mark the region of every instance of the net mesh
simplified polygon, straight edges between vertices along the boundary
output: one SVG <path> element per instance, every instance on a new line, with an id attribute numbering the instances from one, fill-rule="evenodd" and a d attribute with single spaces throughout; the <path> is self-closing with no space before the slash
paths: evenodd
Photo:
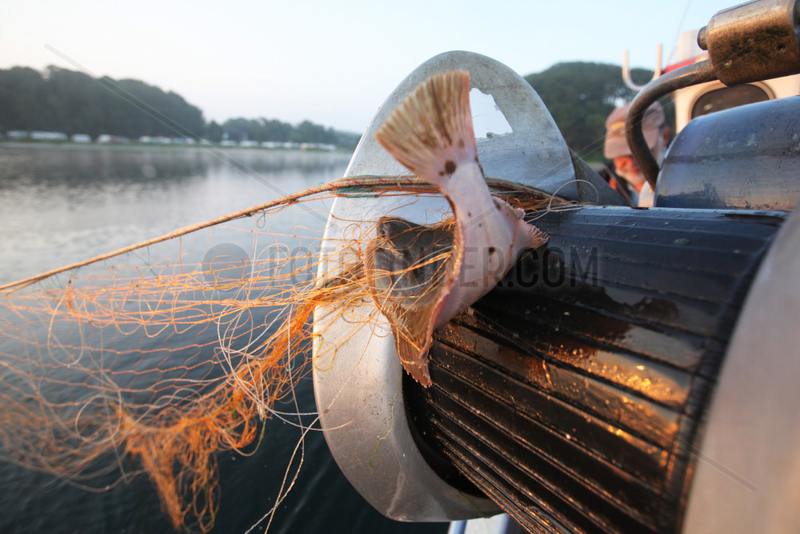
<path id="1" fill-rule="evenodd" d="M 343 221 L 359 230 L 323 240 L 324 223 L 336 196 L 362 196 L 365 203 L 378 202 L 386 195 L 403 195 L 412 203 L 436 191 L 413 177 L 344 179 L 197 226 L 67 268 L 0 288 L 0 453 L 3 459 L 87 486 L 115 471 L 121 480 L 145 472 L 157 489 L 164 510 L 177 529 L 191 524 L 206 532 L 212 527 L 219 502 L 217 453 L 228 450 L 248 454 L 264 439 L 260 422 L 274 414 L 274 406 L 292 394 L 292 386 L 310 371 L 335 365 L 337 347 L 327 343 L 312 357 L 313 331 L 309 320 L 316 309 L 335 315 L 378 297 L 366 287 L 362 258 L 377 221 Z M 500 181 L 492 182 L 494 193 L 527 210 L 543 210 L 554 201 L 549 196 Z M 335 269 L 319 274 L 321 258 L 332 261 L 328 250 L 335 251 Z M 453 227 L 449 212 L 440 215 L 438 225 L 445 229 Z M 378 319 L 374 315 L 358 318 L 353 328 L 363 327 Z M 443 262 L 451 251 L 445 248 L 429 262 Z"/>

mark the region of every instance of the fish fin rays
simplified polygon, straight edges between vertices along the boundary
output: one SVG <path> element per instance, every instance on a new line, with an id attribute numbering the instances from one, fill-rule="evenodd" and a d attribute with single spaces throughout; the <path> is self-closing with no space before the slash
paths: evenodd
<path id="1" fill-rule="evenodd" d="M 405 328 L 401 326 L 393 326 L 392 330 L 394 336 L 396 349 L 403 368 L 418 382 L 426 388 L 433 383 L 430 377 L 428 351 L 432 342 L 431 332 L 427 329 L 429 321 L 420 325 L 425 333 L 421 333 L 418 328 Z"/>
<path id="2" fill-rule="evenodd" d="M 523 226 L 526 233 L 527 245 L 525 248 L 530 249 L 535 249 L 540 247 L 547 243 L 549 239 L 548 235 L 532 224 L 526 222 Z"/>
<path id="3" fill-rule="evenodd" d="M 469 73 L 465 71 L 449 71 L 432 76 L 419 85 L 392 113 L 376 134 L 376 139 L 392 156 L 418 176 L 440 187 L 449 180 L 460 164 L 475 163 L 478 157 L 469 99 L 470 85 Z"/>

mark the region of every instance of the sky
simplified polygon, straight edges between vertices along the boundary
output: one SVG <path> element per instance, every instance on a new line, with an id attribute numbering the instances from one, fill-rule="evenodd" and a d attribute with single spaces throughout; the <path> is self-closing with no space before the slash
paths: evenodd
<path id="1" fill-rule="evenodd" d="M 328 1 L 178 0 L 99 1 L 29 0 L 4 2 L 0 10 L 0 68 L 23 66 L 41 69 L 51 65 L 119 79 L 134 78 L 179 94 L 202 110 L 206 119 L 220 122 L 233 117 L 276 119 L 294 124 L 307 120 L 343 131 L 362 133 L 383 101 L 406 76 L 427 59 L 450 50 L 468 50 L 494 58 L 524 76 L 565 61 L 588 61 L 621 64 L 623 50 L 628 48 L 632 67 L 654 68 L 657 43 L 663 44 L 665 65 L 680 32 L 702 28 L 716 12 L 741 2 L 730 0 L 625 1 L 621 0 L 425 1 L 383 2 L 379 0 Z"/>

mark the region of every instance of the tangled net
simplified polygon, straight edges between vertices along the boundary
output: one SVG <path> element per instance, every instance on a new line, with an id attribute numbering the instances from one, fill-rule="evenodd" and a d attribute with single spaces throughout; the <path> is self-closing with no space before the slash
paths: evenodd
<path id="1" fill-rule="evenodd" d="M 318 274 L 323 251 L 322 224 L 297 226 L 297 213 L 326 220 L 332 198 L 359 195 L 366 204 L 390 195 L 408 197 L 408 205 L 436 192 L 433 187 L 412 177 L 343 179 L 84 262 L 0 288 L 0 459 L 89 486 L 93 480 L 116 471 L 122 481 L 134 473 L 144 471 L 157 489 L 164 510 L 177 530 L 191 524 L 205 532 L 212 528 L 219 503 L 217 452 L 236 451 L 247 455 L 263 438 L 261 421 L 274 415 L 274 406 L 292 393 L 293 384 L 313 370 L 335 365 L 337 347 L 324 343 L 312 358 L 313 335 L 310 323 L 311 313 L 339 314 L 373 298 L 365 284 L 363 257 L 377 221 L 352 221 L 352 237 L 328 238 L 324 246 L 336 251 L 337 269 Z M 500 180 L 489 181 L 494 193 L 516 207 L 543 211 L 553 201 L 549 195 Z M 440 227 L 453 226 L 448 213 L 441 213 Z M 366 327 L 378 318 L 370 315 L 352 328 Z M 442 262 L 451 252 L 445 250 L 430 262 Z"/>

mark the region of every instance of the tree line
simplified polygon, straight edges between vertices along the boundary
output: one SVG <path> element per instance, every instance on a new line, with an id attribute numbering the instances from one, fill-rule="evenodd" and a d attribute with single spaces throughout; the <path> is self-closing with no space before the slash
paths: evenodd
<path id="1" fill-rule="evenodd" d="M 107 134 L 135 139 L 144 136 L 151 136 L 204 138 L 216 143 L 226 138 L 235 141 L 244 140 L 334 144 L 340 146 L 355 146 L 360 136 L 356 134 L 338 131 L 307 121 L 294 125 L 275 120 L 236 118 L 219 124 L 214 121 L 206 122 L 200 109 L 172 91 L 167 92 L 138 80 L 128 79 L 115 80 L 108 77 L 95 78 L 81 72 L 50 66 L 43 72 L 27 67 L 0 68 L 0 133 L 12 130 L 62 132 L 68 134 L 88 134 L 95 138 L 102 134 Z"/>
<path id="2" fill-rule="evenodd" d="M 51 66 L 43 72 L 22 66 L 0 71 L 0 130 L 57 131 L 68 134 L 81 133 L 97 136 L 107 134 L 136 138 L 143 136 L 192 136 L 218 143 L 224 139 L 237 141 L 241 140 L 333 144 L 339 146 L 354 147 L 360 135 L 338 131 L 307 121 L 294 125 L 272 119 L 233 118 L 221 123 L 204 121 L 202 111 L 179 95 L 133 79 L 114 80 L 108 77 L 94 78 L 83 73 Z M 544 71 L 524 77 L 538 93 L 553 116 L 568 145 L 586 160 L 601 160 L 606 118 L 618 102 L 631 99 L 635 94 L 622 83 L 621 66 L 584 62 L 558 63 Z M 653 72 L 635 68 L 632 74 L 639 84 L 650 79 Z"/>
<path id="3" fill-rule="evenodd" d="M 206 126 L 200 109 L 188 103 L 177 93 L 164 91 L 137 80 L 125 79 L 116 81 L 108 77 L 94 78 L 83 73 L 50 66 L 43 72 L 24 67 L 15 67 L 0 71 L 0 130 L 54 131 L 63 132 L 69 135 L 77 133 L 88 134 L 94 137 L 104 134 L 137 138 L 144 135 L 173 137 L 182 136 L 203 136 Z M 175 133 L 174 124 L 181 125 L 183 132 Z"/>
<path id="4" fill-rule="evenodd" d="M 213 142 L 219 142 L 224 139 L 236 141 L 248 140 L 262 142 L 266 141 L 329 144 L 347 147 L 355 147 L 361 135 L 339 131 L 319 125 L 307 120 L 294 126 L 274 119 L 270 120 L 263 118 L 255 119 L 235 118 L 218 125 L 214 120 L 207 125 L 205 138 Z"/>
<path id="5" fill-rule="evenodd" d="M 584 159 L 588 161 L 602 161 L 606 119 L 619 103 L 632 100 L 636 93 L 624 85 L 621 66 L 588 62 L 567 62 L 557 64 L 539 73 L 531 74 L 524 77 L 537 92 L 550 112 L 569 146 Z M 653 72 L 645 69 L 632 69 L 631 75 L 635 83 L 644 84 L 652 78 Z"/>

